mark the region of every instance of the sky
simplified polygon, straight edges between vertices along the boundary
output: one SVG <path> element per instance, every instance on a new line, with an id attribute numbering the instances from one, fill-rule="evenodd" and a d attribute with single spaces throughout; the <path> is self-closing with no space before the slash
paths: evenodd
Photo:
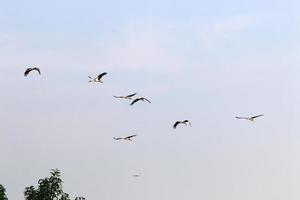
<path id="1" fill-rule="evenodd" d="M 201 199 L 212 200 L 295 200 L 300 198 L 299 186 L 300 182 L 300 126 L 297 119 L 300 109 L 300 26 L 299 1 L 254 0 L 250 1 L 190 0 L 139 1 L 135 0 L 88 1 L 32 1 L 2 0 L 0 8 L 0 154 L 0 184 L 4 185 L 9 199 L 24 199 L 24 187 L 37 184 L 38 179 L 49 176 L 50 169 L 57 168 L 61 170 L 65 190 L 73 200 L 77 196 L 83 196 L 87 199 L 122 200 L 154 199 L 163 200 Z M 152 104 L 139 102 L 134 106 L 129 106 L 130 101 L 114 99 L 112 95 L 125 95 L 133 92 L 150 99 Z M 103 79 L 104 84 L 88 84 L 88 75 L 94 76 L 103 72 L 109 72 Z M 176 120 L 190 119 L 192 127 L 182 126 L 173 131 L 172 126 Z M 41 69 L 41 76 L 33 72 L 26 79 L 23 75 L 26 68 L 36 66 Z M 251 116 L 257 114 L 265 114 L 254 122 L 235 119 L 235 116 Z M 130 134 L 138 134 L 132 142 L 116 141 L 111 138 L 125 136 Z M 133 174 L 141 174 L 139 178 L 132 177 Z"/>

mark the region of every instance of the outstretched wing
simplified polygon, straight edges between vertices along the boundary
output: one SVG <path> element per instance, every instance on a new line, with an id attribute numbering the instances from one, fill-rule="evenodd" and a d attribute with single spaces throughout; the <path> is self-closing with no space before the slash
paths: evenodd
<path id="1" fill-rule="evenodd" d="M 124 138 L 125 139 L 130 139 L 137 136 L 136 133 L 135 135 L 131 135 Z"/>
<path id="2" fill-rule="evenodd" d="M 151 101 L 145 98 L 143 99 L 145 100 L 149 103 L 151 103 Z"/>
<path id="3" fill-rule="evenodd" d="M 123 98 L 123 96 L 114 96 L 112 97 L 119 98 Z"/>
<path id="4" fill-rule="evenodd" d="M 91 79 L 94 79 L 90 76 L 87 76 Z"/>
<path id="5" fill-rule="evenodd" d="M 116 137 L 118 138 L 114 137 L 113 138 L 113 139 L 118 140 L 120 140 L 124 138 Z"/>
<path id="6" fill-rule="evenodd" d="M 27 76 L 32 69 L 31 68 L 29 68 L 27 69 L 26 70 L 24 73 L 24 76 Z"/>
<path id="7" fill-rule="evenodd" d="M 134 94 L 127 95 L 126 98 L 129 98 L 134 96 L 138 93 L 132 93 Z"/>
<path id="8" fill-rule="evenodd" d="M 135 104 L 135 103 L 140 100 L 142 99 L 138 98 L 134 100 L 133 100 L 131 104 L 130 103 L 131 106 Z"/>
<path id="9" fill-rule="evenodd" d="M 175 124 L 173 126 L 174 129 L 176 129 L 177 125 L 181 123 L 182 122 L 179 121 L 175 122 Z"/>
<path id="10" fill-rule="evenodd" d="M 107 74 L 107 72 L 103 72 L 105 73 L 102 73 L 97 76 L 97 80 L 100 80 L 103 76 Z"/>
<path id="11" fill-rule="evenodd" d="M 35 70 L 41 75 L 40 69 L 36 67 L 31 70 Z"/>
<path id="12" fill-rule="evenodd" d="M 259 115 L 257 115 L 250 118 L 253 119 L 254 119 L 265 115 L 261 114 Z"/>
<path id="13" fill-rule="evenodd" d="M 250 118 L 244 117 L 234 117 L 237 119 L 247 119 L 248 120 Z"/>

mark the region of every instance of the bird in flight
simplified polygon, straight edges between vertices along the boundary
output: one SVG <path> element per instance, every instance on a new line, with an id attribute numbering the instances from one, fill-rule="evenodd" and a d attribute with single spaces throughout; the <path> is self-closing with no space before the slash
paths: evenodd
<path id="1" fill-rule="evenodd" d="M 261 114 L 259 115 L 258 115 L 250 117 L 234 117 L 237 119 L 243 119 L 248 120 L 253 122 L 256 118 L 264 116 L 265 115 Z"/>
<path id="2" fill-rule="evenodd" d="M 184 124 L 185 125 L 189 124 L 191 127 L 191 122 L 189 120 L 186 120 L 182 121 L 176 121 L 173 126 L 174 129 L 176 129 L 179 124 Z"/>
<path id="3" fill-rule="evenodd" d="M 27 68 L 25 72 L 24 71 L 24 76 L 27 77 L 27 76 L 31 71 L 35 70 L 36 71 L 41 75 L 40 69 L 36 67 L 32 68 Z"/>
<path id="4" fill-rule="evenodd" d="M 106 72 L 99 74 L 97 77 L 93 78 L 90 76 L 88 76 L 90 80 L 88 81 L 91 82 L 98 82 L 103 83 L 103 81 L 101 79 L 103 76 L 107 74 L 107 72 Z"/>
<path id="5" fill-rule="evenodd" d="M 133 96 L 134 96 L 138 93 L 132 93 L 134 94 L 130 94 L 125 96 L 113 96 L 116 98 L 120 98 L 127 99 L 131 100 Z"/>
<path id="6" fill-rule="evenodd" d="M 138 136 L 136 134 L 134 135 L 132 135 L 124 137 L 113 137 L 113 139 L 118 140 L 123 140 L 121 139 L 125 140 L 132 141 L 132 138 Z"/>
<path id="7" fill-rule="evenodd" d="M 134 174 L 131 176 L 138 178 L 136 177 L 140 177 L 140 175 L 138 174 Z"/>
<path id="8" fill-rule="evenodd" d="M 139 98 L 134 99 L 130 105 L 132 106 L 133 105 L 137 102 L 140 101 L 148 101 L 146 102 L 150 103 L 152 102 L 147 99 L 143 97 L 141 97 Z"/>
<path id="9" fill-rule="evenodd" d="M 76 197 L 75 200 L 85 200 L 85 198 L 83 197 Z"/>

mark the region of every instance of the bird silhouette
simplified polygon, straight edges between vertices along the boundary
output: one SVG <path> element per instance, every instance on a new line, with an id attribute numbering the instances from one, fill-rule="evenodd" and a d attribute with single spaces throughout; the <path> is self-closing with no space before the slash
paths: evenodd
<path id="1" fill-rule="evenodd" d="M 258 115 L 250 117 L 234 117 L 237 119 L 241 119 L 248 120 L 253 122 L 256 118 L 264 116 L 265 115 L 261 114 L 259 115 Z"/>
<path id="2" fill-rule="evenodd" d="M 75 200 L 85 200 L 85 198 L 83 197 L 76 197 Z"/>
<path id="3" fill-rule="evenodd" d="M 124 137 L 113 137 L 113 139 L 118 140 L 123 140 L 132 141 L 132 138 L 138 136 L 135 134 L 133 135 L 132 135 Z"/>
<path id="4" fill-rule="evenodd" d="M 176 121 L 173 126 L 174 129 L 176 129 L 179 124 L 184 124 L 185 125 L 189 124 L 191 127 L 191 122 L 188 120 L 185 120 L 181 121 Z"/>
<path id="5" fill-rule="evenodd" d="M 131 100 L 133 96 L 134 96 L 138 93 L 132 93 L 134 94 L 130 94 L 125 96 L 114 96 L 112 97 L 119 98 L 127 99 Z"/>
<path id="6" fill-rule="evenodd" d="M 83 197 L 76 197 L 75 200 L 85 200 L 85 198 Z"/>
<path id="7" fill-rule="evenodd" d="M 40 69 L 36 67 L 32 68 L 27 68 L 25 72 L 24 71 L 24 76 L 27 77 L 27 76 L 30 72 L 35 70 L 36 71 L 41 75 Z"/>
<path id="8" fill-rule="evenodd" d="M 90 76 L 88 76 L 90 80 L 88 81 L 91 82 L 98 82 L 103 83 L 103 81 L 101 79 L 103 76 L 107 74 L 107 72 L 106 72 L 99 74 L 97 77 L 93 78 Z"/>
<path id="9" fill-rule="evenodd" d="M 143 97 L 141 97 L 139 98 L 134 99 L 130 105 L 132 106 L 133 105 L 137 102 L 140 101 L 148 101 L 146 102 L 150 103 L 152 102 L 147 99 Z"/>

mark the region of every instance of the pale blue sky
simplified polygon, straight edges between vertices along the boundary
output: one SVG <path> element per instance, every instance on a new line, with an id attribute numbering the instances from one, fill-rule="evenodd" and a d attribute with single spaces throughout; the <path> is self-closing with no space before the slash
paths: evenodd
<path id="1" fill-rule="evenodd" d="M 13 1 L 0 1 L 0 137 L 0 183 L 6 187 L 9 199 L 22 199 L 25 186 L 37 183 L 38 179 L 49 175 L 50 168 L 59 168 L 62 172 L 65 190 L 71 197 L 84 196 L 88 199 L 123 200 L 151 199 L 166 200 L 198 199 L 215 200 L 299 200 L 300 141 L 298 116 L 300 112 L 300 67 L 300 26 L 299 1 L 191 1 L 68 1 Z M 132 108 L 128 106 L 129 102 L 114 100 L 111 95 L 122 95 L 135 91 L 151 100 L 152 104 L 138 104 Z M 89 85 L 87 76 L 104 72 L 108 72 L 102 85 Z M 266 115 L 254 123 L 233 119 L 237 115 L 253 115 L 261 113 Z M 173 131 L 172 126 L 174 121 L 188 118 L 194 126 Z M 139 134 L 133 143 L 112 141 L 112 137 L 127 135 L 133 133 Z M 41 67 L 42 77 L 33 74 L 27 78 L 22 77 L 24 70 L 31 66 Z M 142 175 L 138 180 L 130 176 L 137 173 Z"/>

